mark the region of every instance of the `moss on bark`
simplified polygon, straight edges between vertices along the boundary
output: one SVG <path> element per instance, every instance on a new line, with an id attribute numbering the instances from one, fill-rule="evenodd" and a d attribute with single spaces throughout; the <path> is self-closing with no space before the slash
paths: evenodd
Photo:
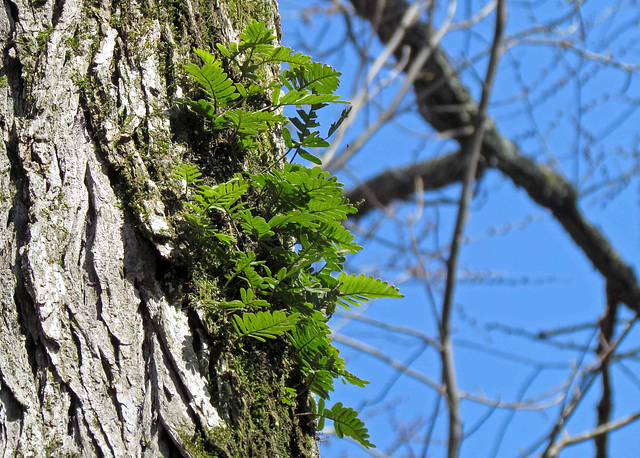
<path id="1" fill-rule="evenodd" d="M 129 34 L 129 39 L 115 55 L 141 64 L 152 58 L 162 76 L 166 93 L 165 106 L 147 105 L 144 117 L 123 105 L 115 106 L 106 94 L 101 93 L 103 83 L 93 76 L 89 77 L 83 88 L 94 129 L 101 132 L 100 151 L 113 168 L 113 184 L 132 216 L 138 219 L 140 228 L 157 247 L 164 243 L 178 248 L 180 241 L 171 216 L 180 206 L 180 184 L 170 176 L 174 165 L 185 162 L 196 163 L 210 183 L 226 180 L 238 171 L 254 171 L 273 161 L 278 147 L 276 134 L 263 136 L 257 149 L 248 155 L 222 134 L 210 132 L 202 120 L 180 106 L 176 107 L 174 98 L 186 89 L 182 66 L 189 60 L 194 46 L 213 50 L 215 41 L 226 43 L 236 38 L 240 30 L 252 19 L 263 20 L 280 34 L 279 20 L 275 1 L 269 0 L 244 2 L 227 0 L 212 1 L 198 0 L 190 3 L 168 0 L 162 4 L 138 12 L 115 8 L 111 16 L 111 24 L 121 37 Z M 163 267 L 167 289 L 173 291 L 169 297 L 187 309 L 194 334 L 194 350 L 201 355 L 200 373 L 208 375 L 211 399 L 227 426 L 210 429 L 203 427 L 194 434 L 180 433 L 186 448 L 196 456 L 240 457 L 253 456 L 312 456 L 316 453 L 314 420 L 308 415 L 309 405 L 298 405 L 288 389 L 298 382 L 294 356 L 286 344 L 245 342 L 239 347 L 229 345 L 230 336 L 216 320 L 224 320 L 223 316 L 204 320 L 196 305 L 196 290 L 204 283 L 215 286 L 219 279 L 209 277 L 192 280 L 200 262 L 208 264 L 216 260 L 199 260 L 182 256 L 175 248 Z M 144 38 L 160 25 L 160 39 L 150 46 Z M 153 218 L 163 218 L 167 229 L 158 230 L 153 227 Z M 156 128 L 169 111 L 170 129 Z M 118 123 L 109 135 L 105 135 L 105 126 L 111 126 L 114 118 Z"/>

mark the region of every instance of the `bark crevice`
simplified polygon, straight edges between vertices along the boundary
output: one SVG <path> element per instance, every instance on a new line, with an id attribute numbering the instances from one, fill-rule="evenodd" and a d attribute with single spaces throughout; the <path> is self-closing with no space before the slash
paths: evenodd
<path id="1" fill-rule="evenodd" d="M 0 403 L 23 407 L 20 418 L 0 407 L 0 453 L 65 456 L 193 456 L 194 439 L 224 425 L 215 404 L 233 402 L 222 397 L 212 401 L 210 381 L 218 377 L 218 358 L 211 360 L 211 347 L 220 343 L 209 334 L 202 315 L 192 307 L 189 272 L 173 258 L 175 237 L 164 205 L 176 205 L 177 193 L 169 175 L 177 163 L 206 154 L 198 148 L 211 140 L 205 134 L 185 131 L 189 124 L 175 116 L 173 94 L 181 94 L 179 68 L 194 44 L 238 35 L 232 19 L 221 16 L 225 5 L 195 4 L 85 4 L 56 0 L 34 5 L 25 0 L 8 0 L 0 16 L 0 41 L 8 84 L 0 90 L 0 170 L 10 169 L 9 178 L 0 175 L 0 193 L 11 196 L 0 204 L 0 274 Z M 208 23 L 198 24 L 185 18 L 199 8 L 211 8 Z M 163 16 L 186 23 L 184 30 L 174 32 Z M 224 355 L 242 360 L 247 355 Z"/>

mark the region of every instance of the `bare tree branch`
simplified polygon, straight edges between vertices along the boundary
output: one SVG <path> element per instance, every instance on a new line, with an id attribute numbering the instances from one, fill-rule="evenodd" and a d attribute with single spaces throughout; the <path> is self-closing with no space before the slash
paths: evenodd
<path id="1" fill-rule="evenodd" d="M 603 366 L 623 340 L 627 337 L 635 322 L 635 319 L 626 325 L 619 337 L 608 345 L 599 353 L 596 361 L 584 370 L 583 370 L 578 383 L 576 383 L 572 397 L 563 406 L 557 419 L 550 433 L 542 439 L 549 442 L 542 455 L 545 458 L 554 457 L 553 452 L 558 442 L 556 438 L 566 423 L 576 410 L 578 406 L 602 369 Z M 538 448 L 536 446 L 532 449 Z M 609 312 L 607 311 L 604 316 Z"/>
<path id="2" fill-rule="evenodd" d="M 439 393 L 444 395 L 446 388 L 435 381 L 405 364 L 391 357 L 380 350 L 374 347 L 341 334 L 331 334 L 332 340 L 357 350 L 381 361 L 411 378 L 425 385 Z M 563 385 L 548 392 L 531 399 L 524 400 L 520 400 L 516 402 L 506 402 L 498 399 L 494 399 L 464 391 L 460 391 L 459 395 L 460 399 L 464 399 L 478 404 L 492 406 L 502 409 L 513 409 L 527 411 L 540 411 L 559 404 L 562 400 L 562 397 L 557 395 L 558 390 L 564 388 Z"/>
<path id="3" fill-rule="evenodd" d="M 567 436 L 557 442 L 548 455 L 549 457 L 553 458 L 557 457 L 560 451 L 567 446 L 574 445 L 614 431 L 634 422 L 640 418 L 640 411 L 634 414 L 619 420 L 601 425 L 594 429 L 575 436 Z"/>
<path id="4" fill-rule="evenodd" d="M 500 45 L 506 17 L 506 0 L 498 0 L 494 36 L 485 81 L 483 85 L 481 99 L 477 114 L 474 120 L 474 131 L 470 138 L 464 155 L 466 166 L 462 187 L 457 219 L 452 238 L 450 253 L 447 262 L 447 275 L 439 328 L 440 336 L 442 371 L 442 380 L 445 385 L 449 410 L 449 423 L 448 458 L 454 458 L 458 456 L 462 438 L 462 426 L 459 407 L 459 398 L 453 352 L 453 345 L 450 326 L 453 301 L 459 255 L 469 210 L 468 206 L 472 198 L 472 185 L 475 179 L 479 161 L 482 141 L 485 129 L 486 111 L 494 82 L 500 55 Z"/>
<path id="5" fill-rule="evenodd" d="M 515 144 L 503 137 L 493 124 L 487 127 L 482 146 L 482 153 L 488 166 L 498 169 L 516 185 L 524 189 L 535 202 L 551 211 L 553 215 L 606 280 L 618 291 L 620 301 L 636 312 L 640 311 L 640 288 L 634 271 L 611 245 L 599 229 L 588 222 L 578 207 L 577 194 L 573 186 L 562 176 L 546 165 L 540 164 L 524 155 Z M 478 107 L 466 89 L 461 83 L 456 71 L 441 48 L 436 47 L 414 83 L 420 115 L 439 132 L 449 131 L 458 132 L 470 125 Z M 392 36 L 408 6 L 406 0 L 386 0 L 377 33 L 383 44 Z M 419 22 L 408 29 L 401 44 L 394 53 L 396 58 L 401 57 L 398 50 L 406 48 L 410 50 L 410 63 L 420 51 L 432 32 L 425 22 Z M 357 14 L 366 19 L 372 18 L 377 8 L 378 1 L 360 0 L 350 0 Z M 389 194 L 410 196 L 413 190 L 400 189 L 390 190 Z M 461 134 L 455 139 L 463 146 L 468 137 Z M 439 110 L 443 106 L 460 106 L 459 110 Z"/>
<path id="6" fill-rule="evenodd" d="M 457 183 L 462 181 L 465 168 L 465 159 L 463 154 L 457 152 L 444 155 L 444 156 L 417 164 L 413 164 L 399 169 L 390 169 L 350 190 L 346 193 L 346 197 L 354 203 L 358 204 L 358 213 L 354 214 L 352 219 L 357 219 L 363 216 L 371 210 L 386 206 L 393 201 L 405 198 L 414 192 L 416 180 L 421 179 L 424 190 L 436 190 L 451 184 Z M 484 161 L 480 161 L 477 168 L 476 179 L 481 177 L 486 168 Z"/>
<path id="7" fill-rule="evenodd" d="M 602 382 L 602 393 L 600 401 L 597 406 L 597 426 L 600 427 L 609 423 L 612 409 L 612 396 L 610 366 L 611 358 L 609 352 L 609 348 L 612 343 L 613 333 L 614 335 L 618 303 L 615 291 L 611 288 L 607 286 L 607 306 L 606 311 L 600 322 L 600 333 L 597 354 L 602 360 L 601 372 Z M 607 454 L 608 433 L 603 433 L 594 437 L 596 453 L 595 458 L 606 458 Z"/>

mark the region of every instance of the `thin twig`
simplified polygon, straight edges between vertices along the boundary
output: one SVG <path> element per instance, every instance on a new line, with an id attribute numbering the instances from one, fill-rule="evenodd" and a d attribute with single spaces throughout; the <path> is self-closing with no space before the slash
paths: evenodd
<path id="1" fill-rule="evenodd" d="M 608 352 L 614 334 L 618 302 L 614 289 L 611 285 L 607 285 L 607 307 L 606 312 L 600 323 L 600 339 L 597 351 L 598 356 L 603 355 Z M 602 376 L 602 393 L 601 398 L 597 406 L 597 427 L 600 427 L 610 422 L 612 407 L 612 398 L 610 365 L 611 359 L 609 355 L 602 358 L 602 363 L 600 371 Z M 595 458 L 607 458 L 607 450 L 608 434 L 605 433 L 595 436 L 594 441 L 596 451 Z"/>
<path id="2" fill-rule="evenodd" d="M 564 447 L 577 444 L 611 432 L 621 428 L 639 419 L 640 419 L 640 412 L 637 413 L 616 421 L 605 424 L 591 430 L 575 436 L 567 436 L 557 442 L 548 455 L 551 458 L 555 458 Z"/>
<path id="3" fill-rule="evenodd" d="M 447 15 L 442 25 L 435 34 L 431 37 L 428 42 L 413 59 L 409 68 L 405 71 L 406 76 L 400 89 L 393 100 L 385 110 L 372 125 L 338 156 L 333 156 L 331 160 L 323 158 L 325 169 L 331 172 L 341 168 L 361 147 L 375 132 L 390 119 L 394 116 L 398 107 L 405 95 L 411 88 L 414 82 L 420 75 L 426 62 L 430 58 L 444 36 L 448 31 L 454 16 L 457 2 L 456 0 L 450 0 Z"/>
<path id="4" fill-rule="evenodd" d="M 427 2 L 416 2 L 409 7 L 405 12 L 398 27 L 389 41 L 381 53 L 379 53 L 368 72 L 363 83 L 362 88 L 355 97 L 352 97 L 351 104 L 352 109 L 350 115 L 339 128 L 337 133 L 330 146 L 322 158 L 324 163 L 329 163 L 333 158 L 344 137 L 348 128 L 356 118 L 359 112 L 372 97 L 370 86 L 391 55 L 393 54 L 401 42 L 408 28 L 418 20 L 420 15 L 426 7 Z"/>
<path id="5" fill-rule="evenodd" d="M 332 334 L 330 339 L 337 342 L 369 355 L 385 363 L 409 377 L 431 388 L 437 392 L 443 394 L 446 392 L 445 388 L 432 379 L 389 356 L 377 348 L 340 334 Z M 483 405 L 494 406 L 501 409 L 514 409 L 526 411 L 541 411 L 557 405 L 562 401 L 562 397 L 558 396 L 550 398 L 557 393 L 557 388 L 529 400 L 514 402 L 505 402 L 498 399 L 492 399 L 460 390 L 459 398 Z M 552 398 L 543 403 L 542 399 Z M 560 389 L 565 387 L 561 384 Z"/>
<path id="6" fill-rule="evenodd" d="M 451 249 L 447 264 L 447 276 L 440 325 L 441 356 L 442 364 L 442 380 L 446 387 L 447 399 L 449 414 L 448 458 L 454 458 L 458 456 L 462 438 L 462 427 L 460 418 L 459 399 L 455 369 L 450 325 L 456 275 L 460 250 L 463 240 L 464 230 L 469 210 L 468 206 L 472 196 L 472 185 L 475 179 L 485 127 L 486 111 L 492 90 L 500 54 L 500 45 L 506 17 L 506 0 L 498 0 L 496 15 L 494 38 L 491 48 L 489 63 L 479 105 L 474 124 L 474 132 L 468 142 L 467 163 L 467 168 L 462 186 L 458 215 L 452 239 Z"/>

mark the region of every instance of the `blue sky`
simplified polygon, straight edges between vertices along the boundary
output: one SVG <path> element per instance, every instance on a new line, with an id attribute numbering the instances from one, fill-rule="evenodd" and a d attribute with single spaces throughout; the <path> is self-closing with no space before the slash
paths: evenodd
<path id="1" fill-rule="evenodd" d="M 493 170 L 482 179 L 465 234 L 471 239 L 463 248 L 461 259 L 461 281 L 456 290 L 454 319 L 457 371 L 461 390 L 507 401 L 515 400 L 524 383 L 536 372 L 534 361 L 548 367 L 532 380 L 524 398 L 539 395 L 565 381 L 581 354 L 496 330 L 496 324 L 531 332 L 596 321 L 603 311 L 604 287 L 600 276 L 547 211 L 533 204 L 524 192 Z M 631 170 L 638 163 L 639 87 L 636 74 L 630 80 L 618 69 L 609 69 L 575 53 L 536 43 L 516 46 L 503 56 L 489 112 L 506 138 L 515 139 L 524 152 L 562 172 L 583 191 Z M 401 267 L 414 259 L 375 241 L 358 238 L 365 248 L 348 266 L 355 272 L 372 272 L 386 279 L 398 281 L 405 299 L 373 302 L 365 312 L 366 317 L 436 335 L 423 282 L 408 277 Z M 431 138 L 417 138 L 411 131 L 423 136 L 432 132 L 418 116 L 409 112 L 379 131 L 348 164 L 348 172 L 336 173 L 348 186 L 353 185 L 352 175 L 364 180 L 389 167 L 398 167 L 454 150 L 456 145 Z M 592 223 L 599 226 L 626 261 L 636 267 L 640 253 L 639 181 L 634 176 L 625 186 L 600 189 L 581 199 L 581 208 Z M 329 23 L 319 16 L 306 23 L 299 19 L 300 3 L 280 1 L 283 24 L 284 44 L 309 53 L 303 44 L 314 45 L 316 59 L 341 70 L 343 97 L 348 99 L 353 85 L 356 58 L 351 47 L 342 44 L 335 53 L 324 55 L 344 35 L 344 22 L 337 16 Z M 640 60 L 636 29 L 629 26 L 640 14 L 631 4 L 612 12 L 611 2 L 597 1 L 583 6 L 582 26 L 574 21 L 553 32 L 575 37 L 568 28 L 586 27 L 589 32 L 578 47 L 605 55 L 611 52 L 634 64 Z M 435 398 L 433 390 L 403 374 L 377 405 L 360 410 L 381 453 L 395 437 L 390 431 L 395 424 L 418 422 L 432 413 Z M 457 211 L 453 205 L 425 206 L 421 217 L 411 225 L 407 218 L 418 210 L 415 203 L 396 206 L 397 221 L 382 220 L 375 235 L 397 243 L 411 233 L 429 232 L 420 245 L 428 253 L 423 260 L 432 273 L 443 269 L 442 261 L 433 257 L 434 248 L 448 245 Z M 417 339 L 335 316 L 332 323 L 340 327 L 340 333 L 377 348 L 400 362 L 413 360 L 410 367 L 438 381 L 439 357 L 431 347 L 416 356 L 422 345 Z M 339 344 L 351 371 L 373 382 L 365 389 L 338 386 L 333 400 L 361 409 L 365 400 L 375 398 L 394 376 L 387 364 Z M 465 56 L 481 56 L 461 77 L 475 95 L 480 92 L 476 75 L 485 75 L 485 53 L 495 17 L 491 14 L 474 28 L 474 36 L 455 31 L 442 41 L 452 60 L 459 61 Z M 466 401 L 461 404 L 466 431 L 489 414 L 482 427 L 463 443 L 462 457 L 489 456 L 509 412 Z M 558 408 L 551 408 L 542 412 L 518 412 L 508 427 L 496 456 L 517 456 L 548 430 Z M 616 395 L 613 419 L 636 412 L 640 391 L 632 376 L 640 373 L 635 361 L 622 368 L 614 365 L 613 382 Z M 539 21 L 561 15 L 568 3 L 544 1 L 532 8 L 510 1 L 509 37 L 531 26 L 532 17 Z M 640 456 L 640 425 L 635 423 L 611 435 L 611 457 Z M 600 387 L 595 385 L 567 427 L 571 435 L 593 427 L 595 406 L 599 398 Z M 371 456 L 348 441 L 331 438 L 320 447 L 323 458 Z M 429 456 L 443 456 L 446 433 L 445 409 L 442 405 Z M 593 455 L 592 442 L 564 449 L 563 458 Z M 589 330 L 570 334 L 563 341 L 576 344 L 597 343 Z M 439 192 L 425 195 L 425 199 L 458 198 L 459 187 L 453 186 Z M 634 349 L 640 341 L 633 331 L 621 348 Z M 380 214 L 369 215 L 360 223 L 365 228 L 381 219 Z M 397 85 L 384 92 L 379 100 L 383 104 L 391 98 Z M 351 139 L 367 122 L 364 117 L 356 121 Z M 392 456 L 411 456 L 407 448 L 398 448 Z M 460 4 L 457 19 L 463 19 L 468 4 Z M 393 257 L 399 261 L 395 267 L 383 269 Z M 469 9 L 476 11 L 485 4 L 473 1 Z M 520 96 L 526 87 L 531 107 Z M 357 25 L 359 33 L 369 33 L 366 27 Z M 441 297 L 436 290 L 436 305 L 441 306 Z"/>

